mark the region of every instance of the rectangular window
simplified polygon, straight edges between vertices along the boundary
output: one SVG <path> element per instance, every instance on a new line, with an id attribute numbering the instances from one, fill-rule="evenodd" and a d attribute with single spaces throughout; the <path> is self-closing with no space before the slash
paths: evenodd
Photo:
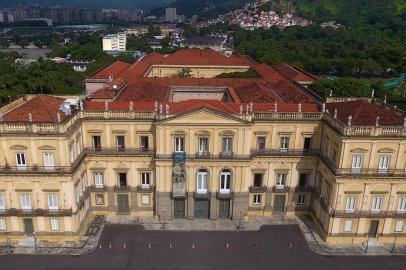
<path id="1" fill-rule="evenodd" d="M 403 232 L 404 226 L 404 221 L 402 220 L 397 220 L 395 224 L 395 232 Z"/>
<path id="2" fill-rule="evenodd" d="M 118 183 L 120 187 L 126 187 L 127 185 L 127 173 L 123 172 L 119 172 L 121 173 L 118 173 Z"/>
<path id="3" fill-rule="evenodd" d="M 97 151 L 101 151 L 102 146 L 101 143 L 101 137 L 99 136 L 92 136 L 92 144 L 93 150 Z"/>
<path id="4" fill-rule="evenodd" d="M 197 172 L 197 193 L 207 193 L 207 189 L 208 175 L 207 171 L 202 171 L 204 170 Z"/>
<path id="5" fill-rule="evenodd" d="M 140 139 L 140 143 L 141 151 L 147 151 L 149 148 L 149 137 L 147 136 L 141 136 Z"/>
<path id="6" fill-rule="evenodd" d="M 5 218 L 0 218 L 0 230 L 6 230 L 7 229 L 6 225 L 6 221 Z"/>
<path id="7" fill-rule="evenodd" d="M 49 194 L 47 195 L 48 205 L 48 209 L 51 210 L 58 210 L 58 198 L 56 194 Z"/>
<path id="8" fill-rule="evenodd" d="M 141 201 L 142 205 L 149 205 L 150 203 L 150 196 L 145 194 L 144 193 L 141 197 Z"/>
<path id="9" fill-rule="evenodd" d="M 52 152 L 47 152 L 43 153 L 44 166 L 46 170 L 53 170 L 54 168 L 54 156 Z"/>
<path id="10" fill-rule="evenodd" d="M 379 159 L 378 172 L 381 173 L 387 173 L 389 168 L 390 160 L 390 155 L 380 155 Z"/>
<path id="11" fill-rule="evenodd" d="M 402 212 L 400 213 L 406 212 L 406 197 L 399 197 L 398 205 L 397 210 L 397 212 Z"/>
<path id="12" fill-rule="evenodd" d="M 362 169 L 363 161 L 363 155 L 355 154 L 357 155 L 353 155 L 352 160 L 352 173 L 360 173 Z"/>
<path id="13" fill-rule="evenodd" d="M 150 173 L 148 172 L 142 172 L 141 175 L 141 187 L 146 188 L 148 188 L 150 185 Z"/>
<path id="14" fill-rule="evenodd" d="M 222 154 L 225 155 L 232 155 L 233 150 L 232 141 L 233 143 L 233 138 L 229 137 L 223 137 L 222 140 Z"/>
<path id="15" fill-rule="evenodd" d="M 382 205 L 383 201 L 383 196 L 374 196 L 372 200 L 372 209 L 371 207 L 372 212 L 380 212 L 381 210 Z"/>
<path id="16" fill-rule="evenodd" d="M 289 142 L 290 138 L 288 137 L 281 137 L 280 142 L 280 151 L 286 152 L 287 151 L 288 151 L 289 146 Z"/>
<path id="17" fill-rule="evenodd" d="M 307 186 L 307 181 L 308 175 L 303 173 L 302 172 L 299 176 L 299 187 L 304 188 Z"/>
<path id="18" fill-rule="evenodd" d="M 329 139 L 325 138 L 324 137 L 322 148 L 322 152 L 324 156 L 328 157 L 329 143 Z"/>
<path id="19" fill-rule="evenodd" d="M 4 194 L 0 194 L 0 210 L 4 210 L 6 208 L 5 203 L 5 196 Z"/>
<path id="20" fill-rule="evenodd" d="M 256 147 L 258 152 L 261 152 L 265 150 L 266 146 L 266 137 L 264 136 L 258 136 L 257 139 L 257 143 Z"/>
<path id="21" fill-rule="evenodd" d="M 198 150 L 199 154 L 203 154 L 203 155 L 208 153 L 208 138 L 198 138 Z"/>
<path id="22" fill-rule="evenodd" d="M 298 201 L 298 205 L 304 205 L 305 203 L 305 194 L 299 194 Z"/>
<path id="23" fill-rule="evenodd" d="M 94 178 L 95 186 L 98 188 L 103 188 L 104 184 L 104 177 L 102 172 L 95 172 L 94 174 Z"/>
<path id="24" fill-rule="evenodd" d="M 116 141 L 117 151 L 124 151 L 125 149 L 125 137 L 120 135 L 121 136 L 116 136 Z"/>
<path id="25" fill-rule="evenodd" d="M 220 193 L 230 193 L 230 188 L 231 176 L 231 172 L 229 171 L 224 170 L 221 174 L 220 177 Z"/>
<path id="26" fill-rule="evenodd" d="M 30 194 L 20 194 L 21 209 L 22 208 L 24 210 L 30 210 L 32 209 L 31 200 Z"/>
<path id="27" fill-rule="evenodd" d="M 95 194 L 95 197 L 96 205 L 103 205 L 105 204 L 104 199 L 104 194 Z"/>
<path id="28" fill-rule="evenodd" d="M 276 183 L 276 187 L 280 189 L 284 188 L 286 183 L 286 177 L 287 175 L 283 173 L 278 173 L 277 176 Z"/>
<path id="29" fill-rule="evenodd" d="M 21 152 L 20 153 L 16 153 L 16 159 L 17 169 L 26 169 L 27 165 L 26 157 L 25 153 Z"/>
<path id="30" fill-rule="evenodd" d="M 310 152 L 310 151 L 312 147 L 312 138 L 310 137 L 305 137 L 304 140 L 304 148 L 303 146 L 304 152 Z"/>
<path id="31" fill-rule="evenodd" d="M 262 184 L 263 174 L 259 173 L 255 173 L 254 176 L 254 181 L 253 186 L 256 187 L 262 187 L 263 183 Z"/>
<path id="32" fill-rule="evenodd" d="M 261 203 L 261 195 L 257 194 L 253 196 L 253 204 L 256 205 L 260 205 Z"/>
<path id="33" fill-rule="evenodd" d="M 356 198 L 355 196 L 348 196 L 346 200 L 346 205 L 345 212 L 348 213 L 353 213 L 355 212 L 355 208 Z"/>
<path id="34" fill-rule="evenodd" d="M 352 230 L 352 220 L 345 220 L 344 229 L 345 232 L 351 232 Z"/>
<path id="35" fill-rule="evenodd" d="M 182 137 L 176 137 L 174 140 L 175 145 L 174 146 L 175 152 L 184 152 L 184 138 Z"/>
<path id="36" fill-rule="evenodd" d="M 50 221 L 51 230 L 54 231 L 59 231 L 60 229 L 59 223 L 59 219 L 57 218 L 51 218 Z"/>

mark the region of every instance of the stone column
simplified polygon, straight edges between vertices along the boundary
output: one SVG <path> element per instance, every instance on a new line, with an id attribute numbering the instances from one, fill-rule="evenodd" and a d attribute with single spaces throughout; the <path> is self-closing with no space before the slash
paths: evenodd
<path id="1" fill-rule="evenodd" d="M 189 191 L 186 199 L 187 209 L 187 213 L 186 215 L 187 219 L 192 220 L 194 219 L 194 200 L 193 193 Z"/>
<path id="2" fill-rule="evenodd" d="M 172 204 L 169 192 L 157 192 L 156 194 L 157 208 L 156 210 L 157 214 L 161 220 L 170 220 L 172 217 Z"/>
<path id="3" fill-rule="evenodd" d="M 216 197 L 216 193 L 214 192 L 213 191 L 210 195 L 210 220 L 214 220 L 218 219 L 218 211 L 219 203 Z"/>
<path id="4" fill-rule="evenodd" d="M 232 207 L 232 219 L 235 220 L 239 220 L 240 218 L 240 212 L 241 214 L 241 218 L 244 218 L 248 211 L 249 197 L 247 192 L 242 192 L 240 193 L 235 193 L 233 198 L 232 201 L 233 206 Z"/>

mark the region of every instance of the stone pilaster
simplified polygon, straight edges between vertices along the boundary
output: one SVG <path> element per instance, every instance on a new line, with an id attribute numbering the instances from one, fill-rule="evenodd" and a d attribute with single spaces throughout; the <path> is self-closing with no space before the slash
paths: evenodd
<path id="1" fill-rule="evenodd" d="M 234 193 L 234 196 L 232 200 L 232 217 L 230 217 L 234 220 L 239 220 L 241 215 L 241 219 L 242 218 L 247 215 L 248 211 L 249 198 L 249 194 L 246 192 L 242 192 L 244 193 Z"/>

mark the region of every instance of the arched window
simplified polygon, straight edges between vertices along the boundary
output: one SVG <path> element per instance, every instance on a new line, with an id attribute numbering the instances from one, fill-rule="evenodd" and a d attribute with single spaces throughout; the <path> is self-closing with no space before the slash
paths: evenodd
<path id="1" fill-rule="evenodd" d="M 207 170 L 203 169 L 200 169 L 197 173 L 197 190 L 196 188 L 197 193 L 207 193 L 208 181 L 208 174 Z"/>
<path id="2" fill-rule="evenodd" d="M 220 193 L 230 193 L 231 179 L 231 171 L 228 169 L 224 169 L 221 171 L 220 178 Z"/>

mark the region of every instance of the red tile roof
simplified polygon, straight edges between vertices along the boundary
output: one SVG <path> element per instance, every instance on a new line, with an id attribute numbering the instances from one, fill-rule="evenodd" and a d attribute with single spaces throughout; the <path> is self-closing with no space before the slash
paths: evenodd
<path id="1" fill-rule="evenodd" d="M 32 121 L 41 123 L 42 122 L 47 123 L 58 122 L 57 113 L 60 113 L 61 121 L 65 120 L 68 116 L 63 113 L 59 108 L 65 99 L 57 97 L 45 95 L 40 95 L 34 97 L 31 99 L 14 108 L 7 112 L 3 116 L 3 121 L 10 122 L 29 122 L 29 113 L 33 114 L 32 115 Z"/>
<path id="2" fill-rule="evenodd" d="M 291 66 L 285 63 L 284 63 L 277 65 L 273 66 L 274 69 L 284 77 L 289 80 L 293 81 L 302 82 L 308 82 L 310 83 L 315 81 L 316 79 L 315 77 L 299 68 L 295 66 Z"/>
<path id="3" fill-rule="evenodd" d="M 94 79 L 106 79 L 110 76 L 112 76 L 114 78 L 118 77 L 124 70 L 130 66 L 131 65 L 122 61 L 118 60 L 119 61 L 116 61 L 110 65 L 106 67 L 105 67 L 91 75 L 89 78 Z"/>
<path id="4" fill-rule="evenodd" d="M 372 126 L 376 124 L 376 119 L 379 115 L 379 125 L 388 126 L 394 126 L 403 125 L 403 121 L 402 117 L 396 114 L 392 111 L 370 101 L 363 99 L 364 100 L 359 100 L 340 102 L 330 103 L 326 104 L 326 108 L 331 114 L 335 114 L 335 109 L 337 109 L 337 117 L 343 124 L 347 124 L 349 115 L 353 116 L 352 117 L 352 125 L 361 125 Z"/>

